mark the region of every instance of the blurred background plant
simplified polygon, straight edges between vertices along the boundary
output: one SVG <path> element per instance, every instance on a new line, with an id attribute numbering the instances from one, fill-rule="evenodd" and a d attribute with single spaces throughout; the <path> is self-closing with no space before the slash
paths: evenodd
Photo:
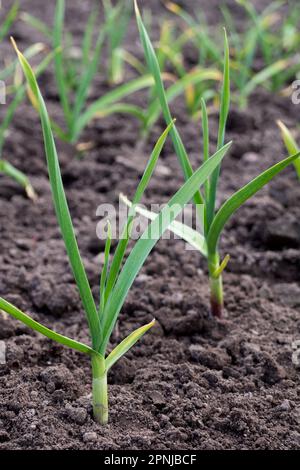
<path id="1" fill-rule="evenodd" d="M 223 19 L 214 25 L 210 25 L 203 10 L 190 13 L 174 2 L 165 2 L 167 16 L 154 21 L 150 10 L 146 7 L 144 11 L 145 22 L 151 36 L 158 38 L 153 42 L 166 90 L 166 97 L 169 104 L 180 95 L 184 96 L 186 109 L 190 117 L 196 120 L 201 118 L 201 99 L 206 100 L 208 111 L 219 106 L 218 88 L 222 78 L 222 25 L 228 30 L 231 58 L 232 102 L 242 108 L 246 106 L 250 96 L 258 87 L 262 86 L 273 92 L 288 93 L 289 82 L 296 77 L 300 69 L 299 53 L 300 37 L 299 29 L 300 5 L 281 0 L 275 1 L 259 11 L 247 0 L 236 0 L 236 4 L 247 19 L 246 26 L 241 29 L 238 22 L 226 4 L 220 6 Z M 56 0 L 54 19 L 52 26 L 26 12 L 19 14 L 23 21 L 43 34 L 55 51 L 54 64 L 54 74 L 64 119 L 63 125 L 52 119 L 52 127 L 57 136 L 63 140 L 76 144 L 79 150 L 86 148 L 86 143 L 78 143 L 82 132 L 95 119 L 100 119 L 115 113 L 130 114 L 140 121 L 142 135 L 146 138 L 161 115 L 161 109 L 154 91 L 154 83 L 143 60 L 131 53 L 125 40 L 133 11 L 132 2 L 105 0 L 95 3 L 89 14 L 80 43 L 65 26 L 66 0 Z M 110 88 L 96 99 L 94 86 L 101 72 Z M 130 100 L 131 95 L 146 88 L 142 106 Z M 12 20 L 18 8 L 16 3 L 7 17 Z M 196 54 L 196 61 L 187 59 L 187 51 Z M 4 31 L 10 28 L 6 20 Z"/>
<path id="2" fill-rule="evenodd" d="M 223 20 L 221 25 L 210 27 L 203 11 L 196 11 L 195 15 L 191 15 L 177 4 L 172 2 L 166 4 L 167 9 L 181 18 L 183 31 L 189 31 L 189 39 L 198 52 L 198 62 L 203 68 L 212 64 L 222 66 L 222 41 L 220 37 L 222 30 L 221 26 L 225 27 L 229 34 L 229 38 L 231 54 L 231 73 L 233 88 L 233 102 L 244 108 L 250 95 L 259 86 L 263 86 L 274 92 L 281 91 L 297 74 L 300 70 L 299 52 L 300 38 L 299 26 L 300 18 L 300 4 L 291 5 L 285 1 L 273 1 L 259 13 L 249 0 L 236 0 L 236 2 L 243 10 L 248 19 L 246 27 L 241 30 L 237 28 L 235 19 L 226 4 L 221 6 Z"/>
<path id="3" fill-rule="evenodd" d="M 3 114 L 1 114 L 0 131 L 0 173 L 9 177 L 16 181 L 26 192 L 29 198 L 35 199 L 36 195 L 32 185 L 27 175 L 14 166 L 4 155 L 5 151 L 4 147 L 6 138 L 9 132 L 9 128 L 14 117 L 16 111 L 26 96 L 26 86 L 22 82 L 22 75 L 20 75 L 20 68 L 17 59 L 7 61 L 5 57 L 0 60 L 2 60 L 0 75 L 0 81 L 5 83 L 5 103 L 2 104 Z M 35 73 L 39 76 L 46 69 L 53 58 L 53 53 L 48 51 L 46 47 L 43 43 L 36 43 L 25 50 L 25 55 L 28 59 L 37 56 L 41 62 L 35 68 Z M 12 27 L 19 15 L 19 3 L 17 0 L 12 6 L 2 21 L 0 28 L 0 44 L 7 38 Z"/>

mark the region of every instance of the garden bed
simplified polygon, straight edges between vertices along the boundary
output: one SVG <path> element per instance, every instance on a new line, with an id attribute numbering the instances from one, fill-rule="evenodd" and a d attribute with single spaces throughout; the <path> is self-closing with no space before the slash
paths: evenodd
<path id="1" fill-rule="evenodd" d="M 43 338 L 12 318 L 0 314 L 0 339 L 6 344 L 6 364 L 0 366 L 0 449 L 297 449 L 300 445 L 299 371 L 292 362 L 293 342 L 300 339 L 300 186 L 293 168 L 289 167 L 239 211 L 227 226 L 221 243 L 221 252 L 231 254 L 231 260 L 224 275 L 225 293 L 225 312 L 223 320 L 212 320 L 209 315 L 209 297 L 206 265 L 197 252 L 187 250 L 181 240 L 160 240 L 135 282 L 120 316 L 119 339 L 155 316 L 157 324 L 112 370 L 110 376 L 110 421 L 107 427 L 101 427 L 93 421 L 90 402 L 91 376 L 89 360 L 83 356 Z M 6 158 L 29 176 L 38 194 L 37 203 L 31 203 L 13 181 L 1 176 L 0 193 L 0 291 L 3 296 L 43 323 L 61 333 L 85 342 L 89 342 L 87 325 L 65 252 L 53 210 L 38 115 L 26 101 L 18 110 L 5 145 Z M 117 204 L 120 191 L 131 198 L 155 140 L 165 127 L 161 119 L 151 134 L 149 142 L 139 146 L 139 126 L 134 118 L 115 115 L 92 123 L 82 136 L 82 141 L 91 142 L 92 148 L 79 157 L 72 146 L 57 142 L 67 196 L 90 281 L 97 296 L 104 243 L 96 237 L 96 209 L 101 203 Z M 231 105 L 226 137 L 234 143 L 223 164 L 218 203 L 263 170 L 286 155 L 275 120 L 280 119 L 293 128 L 299 121 L 299 106 L 293 105 L 289 97 L 280 97 L 259 88 L 251 98 L 247 109 L 242 111 Z M 165 202 L 183 182 L 171 141 L 167 141 L 156 171 L 144 198 L 145 204 Z M 201 163 L 201 123 L 189 120 L 182 99 L 177 99 L 171 107 L 195 169 Z M 68 28 L 79 35 L 92 1 L 71 1 L 67 17 Z M 52 73 L 46 72 L 40 82 L 51 115 L 60 116 L 60 110 Z M 51 23 L 53 15 L 53 2 L 24 0 L 22 8 Z M 21 50 L 41 38 L 37 33 L 28 33 L 28 27 L 19 21 L 12 32 Z M 142 53 L 136 25 L 133 19 L 127 39 L 129 49 L 142 58 Z M 219 1 L 198 2 L 204 6 L 212 23 L 217 19 Z M 93 89 L 93 97 L 101 96 L 109 87 L 100 79 Z M 210 116 L 212 140 L 217 141 L 217 113 Z M 158 16 L 165 10 L 158 0 L 147 3 Z M 131 102 L 143 104 L 144 92 L 131 96 Z M 244 21 L 236 10 L 238 22 Z"/>

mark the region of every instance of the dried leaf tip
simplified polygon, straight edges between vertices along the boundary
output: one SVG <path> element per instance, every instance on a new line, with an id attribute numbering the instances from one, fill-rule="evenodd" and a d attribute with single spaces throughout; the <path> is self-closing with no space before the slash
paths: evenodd
<path id="1" fill-rule="evenodd" d="M 276 123 L 278 125 L 279 129 L 281 132 L 283 139 L 293 139 L 292 133 L 291 132 L 287 127 L 281 120 L 277 120 Z M 293 153 L 292 151 L 291 153 Z"/>
<path id="2" fill-rule="evenodd" d="M 281 120 L 276 120 L 276 123 L 282 132 L 283 131 L 287 128 L 286 127 Z"/>
<path id="3" fill-rule="evenodd" d="M 16 53 L 19 54 L 20 51 L 19 50 L 17 46 L 16 42 L 12 36 L 10 36 L 10 40 L 12 44 L 13 48 L 14 48 Z"/>

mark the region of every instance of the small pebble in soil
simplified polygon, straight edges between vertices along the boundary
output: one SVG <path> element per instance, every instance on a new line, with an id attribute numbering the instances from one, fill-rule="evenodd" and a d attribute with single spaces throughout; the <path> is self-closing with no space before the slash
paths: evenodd
<path id="1" fill-rule="evenodd" d="M 216 374 L 213 373 L 208 371 L 206 373 L 205 371 L 202 375 L 207 381 L 211 387 L 215 387 L 218 384 L 219 380 Z"/>
<path id="2" fill-rule="evenodd" d="M 257 153 L 253 152 L 248 152 L 244 153 L 242 158 L 244 162 L 249 163 L 254 163 L 258 161 L 260 157 Z"/>
<path id="3" fill-rule="evenodd" d="M 89 432 L 85 432 L 83 435 L 83 442 L 87 443 L 92 442 L 96 442 L 98 438 L 96 432 L 91 431 Z"/>
<path id="4" fill-rule="evenodd" d="M 27 410 L 25 414 L 26 418 L 32 418 L 34 415 L 35 417 L 36 411 L 33 407 L 32 409 Z"/>
<path id="5" fill-rule="evenodd" d="M 152 401 L 155 406 L 160 407 L 165 405 L 165 400 L 163 396 L 160 392 L 156 391 L 153 391 L 150 396 L 150 397 Z"/>
<path id="6" fill-rule="evenodd" d="M 190 265 L 186 265 L 184 268 L 184 271 L 187 276 L 191 277 L 195 276 L 196 272 L 196 268 L 195 267 Z"/>
<path id="7" fill-rule="evenodd" d="M 283 367 L 278 364 L 275 360 L 274 358 L 267 354 L 264 355 L 264 359 L 263 369 L 264 373 L 262 377 L 262 380 L 267 383 L 267 384 L 272 385 L 282 380 L 286 377 L 286 373 Z"/>
<path id="8" fill-rule="evenodd" d="M 52 382 L 47 383 L 46 385 L 46 389 L 48 393 L 52 393 L 54 392 L 56 387 L 55 388 L 55 383 L 51 381 Z"/>
<path id="9" fill-rule="evenodd" d="M 278 412 L 286 412 L 290 411 L 291 408 L 289 400 L 285 399 L 281 404 L 276 407 L 275 408 L 274 410 Z"/>
<path id="10" fill-rule="evenodd" d="M 295 248 L 299 247 L 299 221 L 292 215 L 290 214 L 285 216 L 284 221 L 281 216 L 280 219 L 272 220 L 266 220 L 262 228 L 261 236 L 263 241 L 269 249 L 274 250 L 281 250 L 284 248 Z"/>

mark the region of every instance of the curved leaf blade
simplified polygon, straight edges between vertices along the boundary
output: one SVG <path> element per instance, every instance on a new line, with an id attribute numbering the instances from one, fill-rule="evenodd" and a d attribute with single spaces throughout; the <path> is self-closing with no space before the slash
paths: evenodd
<path id="1" fill-rule="evenodd" d="M 107 237 L 105 245 L 104 258 L 104 263 L 100 279 L 100 298 L 99 311 L 99 315 L 101 315 L 104 309 L 105 301 L 105 293 L 107 277 L 108 270 L 111 245 L 112 234 L 111 229 L 111 225 L 109 221 L 107 223 Z"/>
<path id="2" fill-rule="evenodd" d="M 63 34 L 65 11 L 65 0 L 57 0 L 56 4 L 54 17 L 53 38 L 53 48 L 58 51 L 56 55 L 54 60 L 55 76 L 57 86 L 68 129 L 70 129 L 72 121 L 72 116 L 68 91 L 65 78 L 64 69 L 64 60 L 62 48 L 63 38 Z"/>
<path id="3" fill-rule="evenodd" d="M 123 114 L 127 114 L 131 115 L 140 121 L 143 127 L 147 126 L 146 125 L 146 118 L 145 113 L 142 108 L 136 105 L 132 105 L 127 103 L 120 102 L 120 103 L 113 104 L 102 110 L 94 114 L 94 119 L 99 118 L 103 118 L 112 114 L 117 114 L 115 113 Z"/>
<path id="4" fill-rule="evenodd" d="M 299 152 L 299 148 L 296 142 L 288 128 L 280 121 L 278 119 L 277 123 L 281 131 L 282 138 L 286 148 L 290 156 L 291 156 Z M 300 157 L 293 162 L 298 177 L 300 180 Z"/>
<path id="5" fill-rule="evenodd" d="M 18 0 L 13 3 L 0 28 L 0 42 L 2 41 L 5 36 L 6 36 L 11 26 L 14 22 L 17 16 L 19 9 L 19 2 Z"/>
<path id="6" fill-rule="evenodd" d="M 93 349 L 86 345 L 82 343 L 69 338 L 54 331 L 46 327 L 33 319 L 28 315 L 24 313 L 19 309 L 1 297 L 0 298 L 0 309 L 23 323 L 32 329 L 47 337 L 48 338 L 73 349 L 80 352 L 90 355 L 97 352 L 93 350 Z"/>
<path id="7" fill-rule="evenodd" d="M 283 160 L 269 168 L 238 191 L 231 196 L 222 206 L 217 213 L 211 225 L 207 238 L 208 251 L 214 253 L 216 250 L 219 238 L 225 225 L 234 212 L 238 209 L 250 198 L 271 180 L 281 171 L 296 160 L 300 155 L 300 151 L 298 153 Z"/>
<path id="8" fill-rule="evenodd" d="M 139 328 L 133 332 L 128 336 L 117 346 L 113 350 L 108 356 L 105 360 L 106 370 L 107 371 L 124 355 L 128 352 L 128 351 L 148 330 L 154 326 L 155 321 L 154 318 L 151 322 Z"/>

